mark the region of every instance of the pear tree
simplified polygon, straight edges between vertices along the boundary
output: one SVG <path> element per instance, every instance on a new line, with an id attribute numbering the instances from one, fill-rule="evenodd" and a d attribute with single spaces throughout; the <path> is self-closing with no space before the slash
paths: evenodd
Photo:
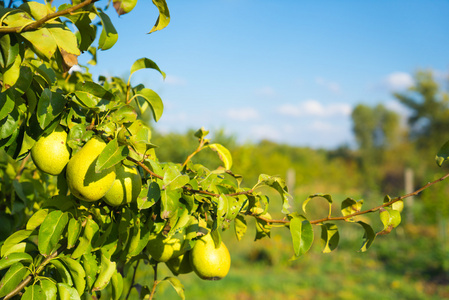
<path id="1" fill-rule="evenodd" d="M 198 278 L 212 280 L 222 279 L 232 267 L 229 252 L 222 240 L 222 231 L 231 230 L 239 241 L 246 233 L 250 218 L 256 221 L 256 240 L 269 237 L 272 229 L 283 228 L 290 233 L 292 258 L 296 259 L 309 251 L 318 230 L 324 253 L 333 251 L 339 243 L 339 221 L 348 221 L 364 231 L 360 251 L 366 251 L 378 235 L 389 233 L 400 224 L 403 200 L 445 179 L 449 174 L 409 194 L 393 198 L 386 196 L 376 207 L 362 208 L 363 201 L 347 197 L 335 213 L 332 196 L 327 194 L 312 194 L 303 202 L 301 211 L 291 211 L 290 202 L 299 200 L 291 198 L 284 180 L 277 176 L 261 174 L 255 186 L 247 187 L 242 184 L 242 176 L 233 172 L 231 153 L 223 146 L 207 139 L 208 131 L 201 127 L 195 134 L 199 147 L 181 164 L 158 160 L 145 116 L 151 115 L 156 122 L 162 117 L 164 106 L 158 94 L 142 84 L 131 85 L 131 75 L 147 68 L 166 78 L 161 68 L 151 58 L 139 58 L 130 67 L 128 80 L 118 77 L 92 77 L 87 66 L 74 69 L 80 55 L 90 55 L 95 62 L 99 50 L 108 50 L 117 42 L 118 34 L 108 14 L 124 15 L 133 10 L 138 0 L 113 0 L 106 3 L 93 0 L 73 0 L 55 7 L 52 2 L 0 0 L 0 179 L 0 299 L 98 299 L 105 289 L 110 290 L 112 299 L 128 299 L 130 292 L 123 287 L 139 288 L 141 298 L 152 299 L 160 282 L 169 282 L 183 299 L 185 290 L 177 275 L 192 272 L 198 273 Z M 141 262 L 154 270 L 154 284 L 146 288 L 132 276 L 131 282 L 125 282 Z M 152 0 L 159 15 L 149 33 L 161 30 L 171 21 L 166 0 Z M 195 154 L 206 149 L 215 150 L 222 163 L 216 170 L 195 162 Z M 317 197 L 329 202 L 329 213 L 319 219 L 309 219 L 306 206 Z M 274 220 L 270 213 L 267 189 L 279 194 L 284 218 Z M 372 226 L 359 217 L 369 213 L 377 213 L 384 227 L 380 232 L 375 232 Z M 174 275 L 161 280 L 157 277 L 159 264 L 166 264 Z M 449 157 L 449 144 L 445 144 L 436 157 L 440 165 Z"/>

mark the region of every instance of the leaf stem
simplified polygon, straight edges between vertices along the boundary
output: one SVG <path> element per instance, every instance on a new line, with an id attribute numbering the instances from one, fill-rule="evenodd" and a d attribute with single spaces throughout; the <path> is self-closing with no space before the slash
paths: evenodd
<path id="1" fill-rule="evenodd" d="M 128 290 L 127 295 L 126 294 L 125 300 L 129 299 L 130 294 L 134 285 L 135 280 L 138 267 L 139 263 L 140 263 L 140 259 L 138 259 L 136 264 L 134 268 L 134 269 L 131 281 L 130 286 Z"/>
<path id="2" fill-rule="evenodd" d="M 157 285 L 159 284 L 159 281 L 157 280 L 158 274 L 157 276 L 157 271 L 158 263 L 157 263 L 153 266 L 154 274 L 154 278 L 152 290 L 150 295 L 149 300 L 152 300 L 155 294 Z"/>
<path id="3" fill-rule="evenodd" d="M 30 31 L 39 29 L 39 27 L 43 26 L 47 21 L 69 14 L 77 10 L 89 5 L 99 0 L 86 0 L 73 6 L 63 10 L 49 14 L 38 20 L 24 26 L 10 27 L 0 27 L 0 33 L 18 33 L 26 31 Z"/>
<path id="4" fill-rule="evenodd" d="M 44 267 L 62 251 L 62 249 L 59 249 L 54 252 L 45 258 L 43 262 L 38 266 L 35 273 L 33 274 L 28 275 L 21 283 L 17 285 L 17 287 L 5 296 L 4 300 L 6 300 L 10 299 L 16 295 L 29 284 L 30 281 L 43 270 Z"/>
<path id="5" fill-rule="evenodd" d="M 207 144 L 207 140 L 201 137 L 200 142 L 196 150 L 187 157 L 185 161 L 182 165 L 182 167 L 185 167 L 190 160 L 198 153 L 203 149 L 204 149 L 205 144 Z"/>

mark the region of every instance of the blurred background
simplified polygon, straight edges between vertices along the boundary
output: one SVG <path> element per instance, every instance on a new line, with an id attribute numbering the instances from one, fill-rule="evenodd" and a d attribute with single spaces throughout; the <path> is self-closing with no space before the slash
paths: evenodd
<path id="1" fill-rule="evenodd" d="M 363 209 L 381 205 L 385 194 L 394 197 L 413 191 L 448 172 L 448 166 L 438 167 L 434 159 L 439 149 L 449 138 L 449 95 L 448 91 L 449 1 L 256 1 L 252 0 L 182 1 L 168 0 L 172 23 L 165 30 L 147 36 L 158 13 L 150 3 L 140 1 L 133 13 L 114 19 L 119 35 L 118 46 L 98 54 L 98 65 L 89 67 L 93 74 L 127 75 L 132 62 L 141 57 L 153 59 L 167 75 L 165 82 L 157 72 L 139 71 L 133 78 L 133 83 L 141 82 L 159 93 L 165 104 L 164 116 L 154 125 L 153 143 L 159 146 L 156 153 L 161 161 L 183 162 L 198 144 L 192 133 L 202 126 L 211 131 L 211 140 L 227 147 L 234 157 L 233 172 L 244 176 L 244 185 L 251 187 L 260 173 L 286 177 L 293 199 L 290 205 L 297 210 L 309 195 L 317 193 L 331 194 L 334 200 L 334 211 L 338 213 L 340 202 L 349 197 L 364 201 Z M 293 253 L 288 230 L 274 228 L 270 239 L 254 242 L 255 231 L 252 224 L 243 240 L 238 242 L 230 229 L 223 236 L 232 256 L 232 266 L 229 276 L 218 282 L 205 282 L 192 275 L 180 275 L 189 299 L 449 299 L 449 250 L 448 223 L 449 213 L 449 182 L 443 182 L 406 201 L 401 226 L 385 236 L 378 236 L 370 249 L 363 253 L 358 251 L 362 243 L 363 229 L 356 225 L 340 221 L 340 245 L 331 254 L 321 254 L 320 227 L 315 226 L 315 241 L 309 253 L 294 262 L 289 260 Z M 317 199 L 308 205 L 308 217 L 313 220 L 327 215 L 327 201 Z M 203 151 L 193 159 L 212 168 L 221 164 L 214 152 Z M 176 294 L 167 284 L 161 283 L 157 299 L 176 299 Z M 273 194 L 270 198 L 270 214 L 280 218 L 281 201 Z M 148 266 L 141 265 L 137 277 L 151 284 L 153 278 Z M 363 216 L 378 231 L 383 230 L 378 214 Z M 171 274 L 161 265 L 162 276 Z"/>

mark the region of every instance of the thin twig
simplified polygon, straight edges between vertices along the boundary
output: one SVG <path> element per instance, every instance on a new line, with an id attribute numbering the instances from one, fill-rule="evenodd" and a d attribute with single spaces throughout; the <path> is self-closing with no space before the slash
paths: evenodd
<path id="1" fill-rule="evenodd" d="M 158 281 L 157 276 L 158 278 L 157 271 L 158 263 L 156 263 L 153 267 L 154 273 L 154 277 L 152 290 L 150 295 L 149 300 L 152 300 L 156 291 L 156 288 L 159 282 Z"/>
<path id="2" fill-rule="evenodd" d="M 79 9 L 89 5 L 99 0 L 85 0 L 85 1 L 61 11 L 55 12 L 47 15 L 40 19 L 25 26 L 9 27 L 3 27 L 5 26 L 0 27 L 0 33 L 20 33 L 20 32 L 36 30 L 42 26 L 48 21 L 65 15 L 70 14 Z"/>
<path id="3" fill-rule="evenodd" d="M 17 285 L 17 287 L 5 296 L 4 300 L 6 300 L 10 299 L 16 295 L 23 289 L 27 286 L 34 276 L 39 274 L 49 262 L 57 256 L 63 250 L 58 250 L 54 252 L 50 255 L 46 257 L 42 263 L 37 267 L 35 274 L 31 274 L 26 277 L 21 283 Z"/>
<path id="4" fill-rule="evenodd" d="M 130 294 L 134 285 L 136 275 L 139 263 L 140 263 L 140 259 L 138 259 L 136 264 L 134 268 L 134 269 L 131 281 L 130 286 L 128 290 L 127 294 L 125 298 L 126 300 L 129 299 Z"/>

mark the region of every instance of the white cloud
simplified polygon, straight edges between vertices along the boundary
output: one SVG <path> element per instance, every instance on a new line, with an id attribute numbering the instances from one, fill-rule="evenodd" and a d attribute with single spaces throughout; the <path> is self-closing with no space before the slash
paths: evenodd
<path id="1" fill-rule="evenodd" d="M 259 118 L 259 113 L 256 109 L 249 107 L 247 108 L 231 109 L 226 112 L 227 116 L 232 119 L 243 121 L 247 121 L 257 119 Z"/>
<path id="2" fill-rule="evenodd" d="M 311 99 L 297 104 L 290 104 L 288 103 L 280 106 L 278 110 L 281 114 L 293 116 L 333 116 L 337 115 L 346 116 L 350 115 L 352 111 L 352 107 L 348 104 L 342 103 L 338 103 L 334 104 L 324 105 L 316 100 Z"/>
<path id="3" fill-rule="evenodd" d="M 334 93 L 337 94 L 341 92 L 341 88 L 339 84 L 338 83 L 327 80 L 321 77 L 317 77 L 315 80 L 315 82 L 319 85 L 324 87 Z"/>
<path id="4" fill-rule="evenodd" d="M 167 75 L 165 79 L 165 83 L 166 83 L 170 85 L 179 86 L 186 86 L 187 84 L 187 80 L 183 78 L 171 75 Z"/>
<path id="5" fill-rule="evenodd" d="M 414 84 L 414 82 L 413 78 L 409 73 L 401 72 L 394 72 L 390 74 L 385 78 L 384 83 L 387 87 L 389 89 L 394 91 L 399 90 L 403 90 L 408 88 Z"/>
<path id="6" fill-rule="evenodd" d="M 275 89 L 269 86 L 265 86 L 258 89 L 256 89 L 255 94 L 259 96 L 270 97 L 275 96 L 276 94 Z"/>

